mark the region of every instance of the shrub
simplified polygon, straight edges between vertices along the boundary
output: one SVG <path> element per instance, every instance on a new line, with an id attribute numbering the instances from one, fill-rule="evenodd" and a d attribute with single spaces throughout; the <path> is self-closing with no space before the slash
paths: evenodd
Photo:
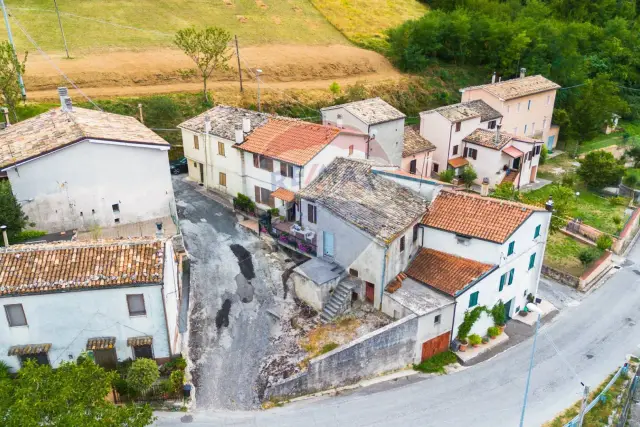
<path id="1" fill-rule="evenodd" d="M 623 197 L 619 196 L 614 196 L 616 197 L 611 197 L 609 200 L 610 205 L 615 206 L 623 206 L 627 204 L 627 199 Z"/>
<path id="2" fill-rule="evenodd" d="M 461 177 L 463 181 L 466 188 L 471 188 L 474 182 L 477 178 L 477 174 L 473 167 L 469 165 L 464 167 L 461 173 Z"/>
<path id="3" fill-rule="evenodd" d="M 613 241 L 611 237 L 607 234 L 602 233 L 597 239 L 596 242 L 597 247 L 601 250 L 605 250 L 610 249 L 613 243 Z"/>
<path id="4" fill-rule="evenodd" d="M 633 174 L 629 174 L 623 179 L 623 183 L 629 187 L 633 187 L 637 184 L 638 180 L 637 176 Z"/>
<path id="5" fill-rule="evenodd" d="M 254 211 L 256 207 L 255 203 L 247 196 L 239 192 L 236 198 L 234 198 L 234 205 L 239 209 L 246 211 Z"/>
<path id="6" fill-rule="evenodd" d="M 127 373 L 126 380 L 128 388 L 139 394 L 148 390 L 159 377 L 159 372 L 157 364 L 154 360 L 145 358 L 140 358 L 133 361 Z"/>
<path id="7" fill-rule="evenodd" d="M 491 315 L 493 319 L 495 324 L 499 326 L 503 326 L 506 322 L 505 308 L 504 303 L 500 299 L 494 306 L 491 310 Z"/>
<path id="8" fill-rule="evenodd" d="M 498 327 L 494 326 L 493 327 L 489 327 L 487 331 L 487 335 L 492 338 L 494 338 L 500 335 L 500 330 Z"/>
<path id="9" fill-rule="evenodd" d="M 329 352 L 339 347 L 339 344 L 338 344 L 334 342 L 332 342 L 325 344 L 320 350 L 319 355 L 324 354 Z"/>
<path id="10" fill-rule="evenodd" d="M 541 150 L 539 162 L 540 165 L 544 165 L 547 159 L 548 155 L 548 150 L 546 146 L 547 145 L 543 145 Z"/>
<path id="11" fill-rule="evenodd" d="M 335 96 L 337 96 L 341 94 L 342 90 L 339 84 L 340 83 L 338 83 L 334 81 L 329 87 L 330 92 Z"/>
<path id="12" fill-rule="evenodd" d="M 439 180 L 444 182 L 446 183 L 450 183 L 453 181 L 454 175 L 454 170 L 450 169 L 447 169 L 439 174 Z"/>
<path id="13" fill-rule="evenodd" d="M 469 336 L 469 343 L 472 345 L 478 345 L 482 342 L 482 338 L 478 335 L 477 334 L 473 334 Z"/>
<path id="14" fill-rule="evenodd" d="M 15 243 L 22 242 L 40 237 L 41 237 L 47 234 L 47 232 L 46 231 L 36 230 L 23 230 L 14 237 L 13 242 Z"/>
<path id="15" fill-rule="evenodd" d="M 413 365 L 413 368 L 418 371 L 426 373 L 445 373 L 444 367 L 450 364 L 457 363 L 457 358 L 453 352 L 449 350 L 447 350 L 423 361 L 417 365 Z"/>
<path id="16" fill-rule="evenodd" d="M 464 319 L 458 328 L 457 339 L 461 341 L 466 341 L 468 335 L 473 325 L 478 319 L 483 312 L 487 312 L 487 308 L 484 306 L 477 306 L 472 309 L 465 312 Z"/>
<path id="17" fill-rule="evenodd" d="M 269 208 L 269 212 L 271 216 L 272 217 L 279 217 L 280 215 L 279 208 L 271 208 L 270 210 Z"/>
<path id="18" fill-rule="evenodd" d="M 613 224 L 620 225 L 622 222 L 622 217 L 618 215 L 614 215 L 612 218 L 612 221 L 615 223 Z"/>
<path id="19" fill-rule="evenodd" d="M 518 201 L 520 198 L 520 194 L 518 190 L 514 187 L 513 183 L 507 182 L 499 184 L 495 187 L 495 191 L 491 195 L 492 197 L 501 199 Z"/>
<path id="20" fill-rule="evenodd" d="M 181 391 L 183 387 L 184 383 L 184 371 L 180 370 L 176 370 L 171 373 L 169 380 L 170 380 L 171 390 L 172 392 L 177 393 Z"/>
<path id="21" fill-rule="evenodd" d="M 570 172 L 566 172 L 562 175 L 561 184 L 563 186 L 569 188 L 573 188 L 575 184 L 576 180 L 576 176 L 575 173 Z"/>
<path id="22" fill-rule="evenodd" d="M 578 254 L 578 258 L 582 264 L 586 267 L 594 261 L 599 257 L 599 253 L 593 249 L 591 248 L 587 248 L 589 249 L 584 249 Z"/>

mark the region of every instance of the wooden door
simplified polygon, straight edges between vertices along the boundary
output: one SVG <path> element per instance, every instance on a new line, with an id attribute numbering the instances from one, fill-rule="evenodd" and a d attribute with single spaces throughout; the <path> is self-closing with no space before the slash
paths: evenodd
<path id="1" fill-rule="evenodd" d="M 372 303 L 374 302 L 374 296 L 375 286 L 373 283 L 367 282 L 366 283 L 366 300 Z"/>
<path id="2" fill-rule="evenodd" d="M 96 364 L 108 370 L 113 370 L 116 368 L 117 360 L 116 349 L 104 349 L 102 350 L 94 350 L 94 359 Z"/>
<path id="3" fill-rule="evenodd" d="M 200 178 L 200 182 L 203 183 L 204 183 L 204 168 L 202 163 L 199 164 Z"/>
<path id="4" fill-rule="evenodd" d="M 446 333 L 427 341 L 423 343 L 422 348 L 422 352 L 421 361 L 423 361 L 445 351 L 449 348 L 450 338 L 450 332 L 446 332 Z"/>
<path id="5" fill-rule="evenodd" d="M 533 166 L 535 167 L 532 167 L 531 172 L 530 181 L 528 182 L 532 183 L 536 181 L 535 180 L 537 173 L 537 166 Z"/>

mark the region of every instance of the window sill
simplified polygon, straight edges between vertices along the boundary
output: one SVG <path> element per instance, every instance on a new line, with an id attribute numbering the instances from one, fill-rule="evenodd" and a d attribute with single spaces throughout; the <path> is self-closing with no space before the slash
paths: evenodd
<path id="1" fill-rule="evenodd" d="M 30 326 L 27 324 L 25 325 L 19 325 L 13 326 L 9 325 L 10 328 L 27 328 Z"/>
<path id="2" fill-rule="evenodd" d="M 141 314 L 130 314 L 129 316 L 130 318 L 134 318 L 147 317 L 147 313 L 143 313 Z"/>

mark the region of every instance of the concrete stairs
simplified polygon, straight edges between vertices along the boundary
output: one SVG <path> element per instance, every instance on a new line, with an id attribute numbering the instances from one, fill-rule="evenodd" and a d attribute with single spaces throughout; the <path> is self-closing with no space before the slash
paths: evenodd
<path id="1" fill-rule="evenodd" d="M 501 183 L 504 183 L 509 182 L 514 184 L 515 186 L 515 180 L 516 182 L 519 172 L 516 170 L 509 170 L 508 172 L 502 180 Z"/>
<path id="2" fill-rule="evenodd" d="M 320 320 L 322 324 L 328 323 L 348 309 L 350 304 L 351 296 L 351 289 L 342 279 L 325 305 L 323 311 L 320 315 Z"/>

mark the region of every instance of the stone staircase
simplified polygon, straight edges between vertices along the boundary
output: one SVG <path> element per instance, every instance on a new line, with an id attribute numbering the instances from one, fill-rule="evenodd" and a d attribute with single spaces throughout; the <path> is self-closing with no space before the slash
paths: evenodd
<path id="1" fill-rule="evenodd" d="M 329 301 L 325 305 L 321 314 L 320 315 L 320 321 L 324 324 L 328 323 L 336 317 L 344 312 L 349 308 L 351 299 L 351 288 L 348 281 L 341 280 L 329 299 Z"/>

